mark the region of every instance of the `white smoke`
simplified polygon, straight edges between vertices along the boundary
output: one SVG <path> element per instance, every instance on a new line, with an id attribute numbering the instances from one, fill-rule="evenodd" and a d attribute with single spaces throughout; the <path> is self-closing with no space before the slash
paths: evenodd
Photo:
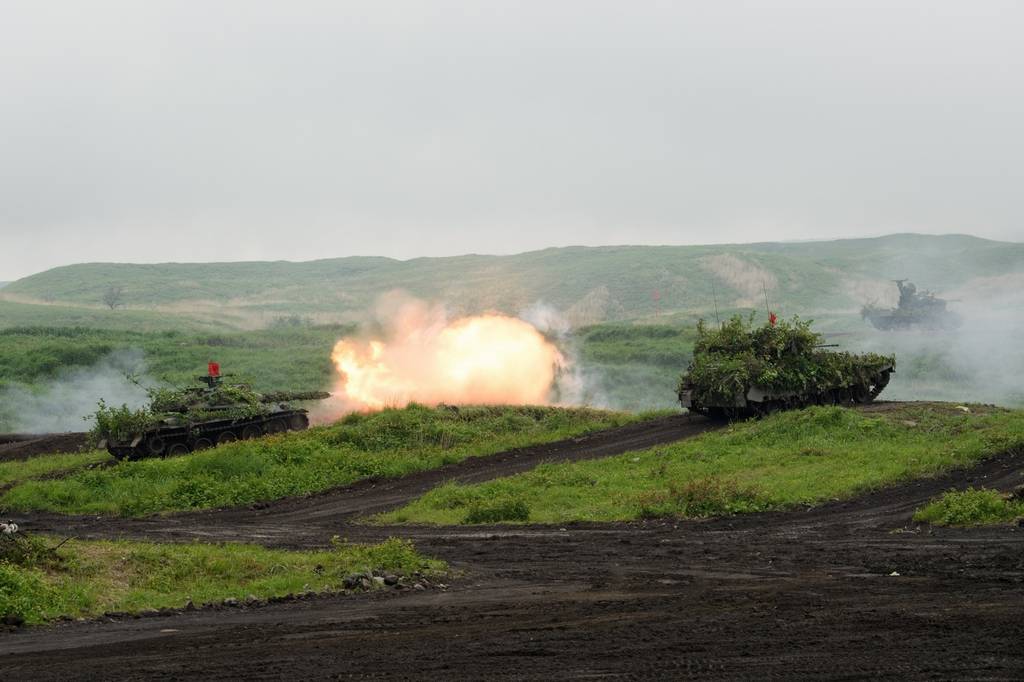
<path id="1" fill-rule="evenodd" d="M 144 406 L 148 402 L 147 387 L 154 385 L 155 381 L 145 376 L 146 366 L 142 351 L 137 349 L 114 351 L 91 367 L 69 369 L 58 376 L 31 389 L 17 386 L 8 387 L 0 391 L 0 401 L 14 431 L 29 433 L 49 433 L 87 430 L 91 425 L 86 419 L 97 410 L 97 404 L 101 399 L 109 405 L 118 406 L 125 404 L 134 409 Z"/>
<path id="2" fill-rule="evenodd" d="M 519 318 L 529 323 L 554 341 L 563 355 L 565 361 L 557 377 L 553 390 L 553 403 L 563 405 L 585 406 L 609 409 L 613 407 L 601 387 L 603 383 L 603 376 L 598 370 L 586 367 L 581 360 L 577 341 L 572 335 L 573 326 L 568 316 L 553 306 L 543 301 L 538 301 L 520 312 Z"/>
<path id="3" fill-rule="evenodd" d="M 884 332 L 871 329 L 864 332 L 860 349 L 896 355 L 896 372 L 882 399 L 913 400 L 934 400 L 989 403 L 1007 406 L 1024 406 L 1024 343 L 1024 290 L 1020 285 L 1024 280 L 1024 275 L 1016 274 L 997 278 L 976 278 L 954 291 L 944 292 L 941 296 L 950 298 L 949 310 L 962 318 L 962 324 L 956 329 L 895 331 Z"/>

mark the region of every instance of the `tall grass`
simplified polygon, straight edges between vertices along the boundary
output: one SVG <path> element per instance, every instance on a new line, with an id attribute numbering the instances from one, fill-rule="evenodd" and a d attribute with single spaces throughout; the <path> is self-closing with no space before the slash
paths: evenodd
<path id="1" fill-rule="evenodd" d="M 33 625 L 62 616 L 93 616 L 109 612 L 134 612 L 151 609 L 184 607 L 189 601 L 199 604 L 232 598 L 243 602 L 249 595 L 261 599 L 310 591 L 321 592 L 342 590 L 345 578 L 354 573 L 378 572 L 403 576 L 417 572 L 435 575 L 446 568 L 444 563 L 421 556 L 408 541 L 390 539 L 374 546 L 336 542 L 331 549 L 307 552 L 276 550 L 246 544 L 167 544 L 121 541 L 70 541 L 43 561 L 0 561 L 0 617 L 13 616 Z M 35 542 L 57 543 L 53 539 L 33 538 Z"/>
<path id="2" fill-rule="evenodd" d="M 531 407 L 465 407 L 457 410 L 414 405 L 366 415 L 352 414 L 335 425 L 251 441 L 243 441 L 182 457 L 121 463 L 117 467 L 79 473 L 61 480 L 29 481 L 17 485 L 0 498 L 0 507 L 135 516 L 164 511 L 233 506 L 315 492 L 372 477 L 394 477 L 516 447 L 552 441 L 635 421 L 636 416 L 599 410 Z"/>
<path id="3" fill-rule="evenodd" d="M 995 490 L 983 489 L 975 489 L 971 487 L 964 491 L 949 491 L 914 513 L 914 521 L 946 526 L 967 526 L 990 525 L 1011 522 L 1024 517 L 1024 499 L 1010 497 Z"/>
<path id="4" fill-rule="evenodd" d="M 491 504 L 529 509 L 525 519 L 532 522 L 609 521 L 657 517 L 704 517 L 813 504 L 974 463 L 987 455 L 1024 447 L 1024 412 L 979 408 L 970 413 L 942 406 L 912 406 L 877 416 L 839 407 L 816 407 L 740 424 L 687 441 L 605 459 L 565 464 L 547 464 L 520 475 L 475 485 L 446 484 L 400 510 L 380 516 L 382 521 L 455 524 L 476 521 L 469 511 Z"/>

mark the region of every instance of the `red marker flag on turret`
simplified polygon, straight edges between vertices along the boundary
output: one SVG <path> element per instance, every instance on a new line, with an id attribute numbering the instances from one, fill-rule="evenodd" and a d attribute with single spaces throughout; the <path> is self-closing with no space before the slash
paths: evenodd
<path id="1" fill-rule="evenodd" d="M 775 313 L 774 312 L 770 312 L 769 319 L 770 324 L 773 328 L 775 326 L 777 321 L 777 317 Z"/>
<path id="2" fill-rule="evenodd" d="M 219 363 L 212 361 L 208 362 L 208 373 L 210 377 L 220 377 L 220 370 Z"/>

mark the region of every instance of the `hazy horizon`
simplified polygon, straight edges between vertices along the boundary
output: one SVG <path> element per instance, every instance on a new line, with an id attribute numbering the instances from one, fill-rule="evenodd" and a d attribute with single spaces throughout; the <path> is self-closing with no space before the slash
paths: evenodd
<path id="1" fill-rule="evenodd" d="M 402 259 L 472 253 L 507 254 L 571 245 L 669 245 L 855 238 L 898 233 L 965 233 L 998 240 L 1021 239 L 1024 211 L 1016 190 L 1024 181 L 1021 136 L 1024 4 L 997 1 L 805 2 L 722 3 L 500 2 L 194 2 L 97 0 L 91 3 L 10 3 L 0 26 L 0 237 L 0 280 L 13 280 L 60 265 L 82 262 L 181 262 L 295 260 L 370 254 Z"/>
<path id="2" fill-rule="evenodd" d="M 386 258 L 400 262 L 404 262 L 421 258 L 455 258 L 471 256 L 497 257 L 514 256 L 552 249 L 591 248 L 627 248 L 638 247 L 643 248 L 705 246 L 739 246 L 766 243 L 790 244 L 831 242 L 904 236 L 942 237 L 964 237 L 1002 243 L 1024 243 L 1020 241 L 1008 240 L 996 240 L 965 233 L 932 234 L 928 233 L 889 233 L 885 234 L 857 236 L 842 236 L 820 239 L 813 238 L 802 239 L 719 242 L 660 244 L 623 243 L 619 244 L 570 244 L 550 246 L 505 253 L 493 253 L 475 252 L 442 254 L 434 256 L 416 256 L 405 258 L 400 258 L 378 254 L 361 253 L 347 254 L 342 256 L 324 255 L 318 257 L 305 259 L 285 259 L 281 258 L 224 260 L 212 259 L 206 260 L 123 261 L 113 260 L 79 261 L 59 264 L 46 269 L 16 278 L 5 278 L 0 272 L 0 283 L 10 283 L 31 275 L 55 268 L 91 263 L 109 263 L 121 265 L 205 264 L 260 262 L 276 262 L 303 263 L 352 257 L 359 258 Z"/>

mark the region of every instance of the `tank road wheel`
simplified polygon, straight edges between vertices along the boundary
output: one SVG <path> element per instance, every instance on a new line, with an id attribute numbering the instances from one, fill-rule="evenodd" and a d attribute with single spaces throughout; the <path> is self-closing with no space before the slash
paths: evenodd
<path id="1" fill-rule="evenodd" d="M 160 456 L 164 451 L 166 447 L 166 442 L 160 435 L 154 435 L 146 440 L 146 449 L 148 453 L 154 456 Z"/>
<path id="2" fill-rule="evenodd" d="M 210 439 L 206 438 L 199 438 L 194 441 L 193 446 L 193 450 L 196 451 L 212 448 L 214 444 Z"/>
<path id="3" fill-rule="evenodd" d="M 267 423 L 266 428 L 268 434 L 278 434 L 287 431 L 288 427 L 286 422 L 282 419 L 276 418 Z"/>
<path id="4" fill-rule="evenodd" d="M 290 416 L 288 422 L 288 430 L 297 431 L 305 430 L 309 425 L 309 420 L 304 414 L 295 414 Z"/>
<path id="5" fill-rule="evenodd" d="M 234 432 L 229 430 L 225 430 L 218 435 L 217 440 L 217 444 L 222 444 L 234 442 L 238 440 L 237 436 Z"/>
<path id="6" fill-rule="evenodd" d="M 170 446 L 167 451 L 167 456 L 178 456 L 188 454 L 190 451 L 189 447 L 184 443 L 178 442 L 180 443 L 175 443 Z"/>
<path id="7" fill-rule="evenodd" d="M 252 439 L 257 438 L 263 435 L 263 432 L 259 425 L 255 424 L 248 424 L 242 430 L 242 439 Z"/>

